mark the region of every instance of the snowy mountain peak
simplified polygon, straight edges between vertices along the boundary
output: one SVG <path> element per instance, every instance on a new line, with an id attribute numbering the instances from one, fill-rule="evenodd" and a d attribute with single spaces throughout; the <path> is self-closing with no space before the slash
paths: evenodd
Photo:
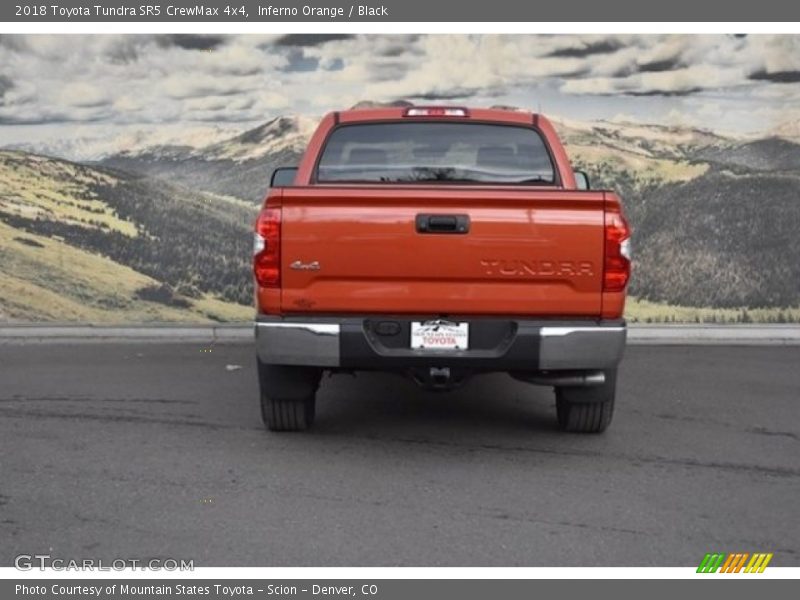
<path id="1" fill-rule="evenodd" d="M 199 148 L 192 152 L 193 156 L 210 160 L 233 160 L 239 162 L 257 159 L 286 149 L 302 153 L 309 138 L 316 127 L 318 119 L 298 115 L 277 117 L 242 133 L 203 148 Z"/>
<path id="2" fill-rule="evenodd" d="M 797 120 L 788 121 L 781 123 L 771 130 L 770 133 L 772 136 L 785 138 L 793 141 L 800 142 L 800 119 L 795 119 Z"/>

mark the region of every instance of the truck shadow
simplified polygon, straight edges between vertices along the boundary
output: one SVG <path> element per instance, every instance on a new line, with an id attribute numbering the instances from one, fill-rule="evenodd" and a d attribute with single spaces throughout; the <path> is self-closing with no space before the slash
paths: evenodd
<path id="1" fill-rule="evenodd" d="M 530 385 L 516 381 L 504 374 L 476 375 L 456 390 L 445 392 L 426 391 L 402 376 L 384 373 L 359 372 L 356 376 L 340 375 L 324 378 L 317 397 L 317 418 L 313 432 L 358 433 L 368 432 L 374 436 L 384 432 L 392 435 L 446 432 L 453 434 L 508 433 L 557 432 L 554 398 L 551 388 Z"/>

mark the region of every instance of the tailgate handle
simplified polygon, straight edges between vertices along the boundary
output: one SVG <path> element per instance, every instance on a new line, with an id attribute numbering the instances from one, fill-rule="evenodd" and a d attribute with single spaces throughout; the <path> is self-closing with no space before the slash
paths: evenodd
<path id="1" fill-rule="evenodd" d="M 416 215 L 416 229 L 418 233 L 442 233 L 463 234 L 468 233 L 470 224 L 469 215 L 422 214 Z"/>

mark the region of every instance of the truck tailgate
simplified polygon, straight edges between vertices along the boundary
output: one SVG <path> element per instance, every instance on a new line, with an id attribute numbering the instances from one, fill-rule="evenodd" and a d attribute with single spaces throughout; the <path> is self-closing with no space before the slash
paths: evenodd
<path id="1" fill-rule="evenodd" d="M 600 315 L 604 240 L 604 192 L 552 190 L 527 187 L 419 186 L 318 186 L 285 188 L 281 196 L 281 307 L 284 312 L 464 315 L 501 314 L 541 316 Z"/>

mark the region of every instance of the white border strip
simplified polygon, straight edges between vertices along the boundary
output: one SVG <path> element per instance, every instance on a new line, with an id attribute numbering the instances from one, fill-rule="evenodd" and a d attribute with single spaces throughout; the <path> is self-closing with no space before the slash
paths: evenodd
<path id="1" fill-rule="evenodd" d="M 731 573 L 698 574 L 695 567 L 525 567 L 521 568 L 499 567 L 480 567 L 476 568 L 458 567 L 379 567 L 373 568 L 355 567 L 245 567 L 203 567 L 184 572 L 146 571 L 62 571 L 44 570 L 20 571 L 11 567 L 2 567 L 0 571 L 0 579 L 24 579 L 28 580 L 55 579 L 156 579 L 160 580 L 183 579 L 274 579 L 304 580 L 313 579 L 357 579 L 370 580 L 393 579 L 631 579 L 738 579 L 800 579 L 800 567 L 768 567 L 764 573 L 757 574 Z"/>
<path id="2" fill-rule="evenodd" d="M 760 34 L 800 34 L 800 22 L 440 22 L 354 22 L 342 21 L 320 22 L 289 22 L 267 21 L 261 22 L 10 22 L 0 23 L 0 33 L 56 34 L 133 34 L 198 33 L 237 34 L 336 33 L 381 34 L 413 33 L 428 34 L 470 34 L 474 33 L 493 34 L 720 34 L 737 33 Z"/>

